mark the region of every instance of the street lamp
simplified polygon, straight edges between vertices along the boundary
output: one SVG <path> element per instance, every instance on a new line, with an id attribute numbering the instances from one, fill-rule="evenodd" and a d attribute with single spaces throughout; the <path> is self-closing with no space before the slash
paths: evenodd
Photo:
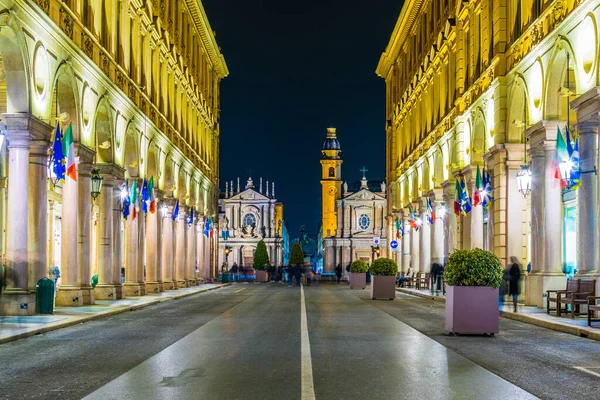
<path id="1" fill-rule="evenodd" d="M 225 245 L 224 249 L 225 259 L 225 263 L 228 267 L 228 257 L 231 251 L 231 247 L 227 245 Z"/>
<path id="2" fill-rule="evenodd" d="M 517 174 L 516 179 L 517 177 L 517 183 L 519 190 L 525 198 L 531 192 L 532 178 L 532 174 L 530 169 L 528 165 L 522 165 L 520 170 Z"/>
<path id="3" fill-rule="evenodd" d="M 100 174 L 98 169 L 92 169 L 91 174 L 91 196 L 94 201 L 95 201 L 100 194 L 102 189 L 103 179 L 101 175 Z"/>

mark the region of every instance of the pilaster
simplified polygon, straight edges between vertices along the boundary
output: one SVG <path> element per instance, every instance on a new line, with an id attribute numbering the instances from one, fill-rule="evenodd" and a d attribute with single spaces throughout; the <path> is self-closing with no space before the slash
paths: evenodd
<path id="1" fill-rule="evenodd" d="M 94 157 L 94 152 L 90 149 L 80 144 L 76 144 L 75 148 L 79 163 L 77 167 L 78 179 L 77 185 L 78 191 L 78 208 L 77 217 L 78 233 L 77 254 L 78 276 L 79 280 L 78 285 L 81 289 L 82 293 L 82 300 L 84 305 L 91 305 L 95 303 L 94 295 L 94 291 L 91 286 L 92 271 L 91 258 L 91 177 L 92 164 Z"/>
<path id="2" fill-rule="evenodd" d="M 420 262 L 419 271 L 427 273 L 430 271 L 431 263 L 431 226 L 427 220 L 427 197 L 421 197 L 418 202 L 419 206 L 419 217 L 421 221 L 419 229 L 419 264 Z"/>

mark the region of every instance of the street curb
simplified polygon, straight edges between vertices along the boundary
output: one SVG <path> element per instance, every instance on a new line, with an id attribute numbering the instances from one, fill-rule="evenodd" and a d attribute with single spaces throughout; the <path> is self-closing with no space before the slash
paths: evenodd
<path id="1" fill-rule="evenodd" d="M 162 298 L 157 298 L 156 300 L 141 304 L 120 307 L 112 310 L 108 310 L 92 315 L 82 317 L 78 319 L 63 322 L 59 322 L 53 325 L 48 326 L 36 329 L 4 338 L 0 338 L 0 344 L 2 344 L 48 332 L 99 319 L 145 308 L 149 306 L 155 305 L 187 297 L 194 295 L 220 289 L 232 285 L 229 283 L 219 285 L 219 286 L 192 292 L 184 292 L 178 295 Z"/>
<path id="2" fill-rule="evenodd" d="M 516 313 L 507 311 L 503 311 L 502 317 L 513 320 L 526 323 L 548 329 L 598 341 L 600 341 L 600 331 L 587 327 L 581 327 L 563 323 L 537 319 L 523 313 Z M 396 288 L 397 292 L 440 302 L 445 304 L 445 297 L 429 295 L 422 293 L 415 292 L 402 288 Z"/>

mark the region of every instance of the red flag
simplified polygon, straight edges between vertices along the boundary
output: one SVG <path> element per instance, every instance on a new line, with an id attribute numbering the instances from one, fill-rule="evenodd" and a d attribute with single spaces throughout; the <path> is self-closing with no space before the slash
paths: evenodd
<path id="1" fill-rule="evenodd" d="M 153 214 L 156 212 L 157 208 L 157 204 L 156 199 L 154 199 L 150 202 L 149 211 L 152 215 Z"/>
<path id="2" fill-rule="evenodd" d="M 461 212 L 460 203 L 460 199 L 462 190 L 458 182 L 458 180 L 456 180 L 455 191 L 454 208 L 454 212 L 456 216 L 460 216 Z"/>
<path id="3" fill-rule="evenodd" d="M 132 215 L 132 220 L 133 222 L 136 218 L 138 213 L 137 208 L 138 207 L 133 206 Z"/>

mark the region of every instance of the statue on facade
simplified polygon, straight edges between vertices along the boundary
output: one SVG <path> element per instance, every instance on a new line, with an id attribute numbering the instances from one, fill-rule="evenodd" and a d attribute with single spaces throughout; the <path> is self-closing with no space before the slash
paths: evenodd
<path id="1" fill-rule="evenodd" d="M 343 185 L 343 190 L 345 196 L 348 192 L 348 186 L 347 182 L 344 182 Z"/>
<path id="2" fill-rule="evenodd" d="M 381 184 L 381 191 L 384 195 L 386 192 L 386 184 L 387 183 L 383 182 Z"/>

